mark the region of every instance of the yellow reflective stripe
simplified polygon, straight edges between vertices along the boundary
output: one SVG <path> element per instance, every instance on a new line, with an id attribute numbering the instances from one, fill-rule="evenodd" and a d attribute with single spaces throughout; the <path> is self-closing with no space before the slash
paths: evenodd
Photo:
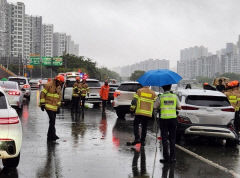
<path id="1" fill-rule="evenodd" d="M 133 96 L 134 98 L 138 98 L 140 97 L 136 94 L 134 94 Z"/>
<path id="2" fill-rule="evenodd" d="M 45 103 L 45 99 L 40 99 L 40 103 Z"/>
<path id="3" fill-rule="evenodd" d="M 140 98 L 141 101 L 152 103 L 154 102 L 154 100 L 145 98 Z"/>
<path id="4" fill-rule="evenodd" d="M 229 96 L 229 100 L 236 100 L 238 98 L 235 96 Z"/>
<path id="5" fill-rule="evenodd" d="M 61 104 L 61 102 L 58 102 L 57 105 L 60 106 Z"/>
<path id="6" fill-rule="evenodd" d="M 145 97 L 150 98 L 152 97 L 152 94 L 150 93 L 141 92 L 141 97 Z"/>
<path id="7" fill-rule="evenodd" d="M 46 94 L 47 94 L 47 90 L 45 88 L 41 91 Z"/>
<path id="8" fill-rule="evenodd" d="M 46 104 L 45 107 L 50 109 L 57 110 L 58 106 L 54 106 L 49 104 Z"/>
<path id="9" fill-rule="evenodd" d="M 238 101 L 240 101 L 240 98 L 237 98 Z"/>
<path id="10" fill-rule="evenodd" d="M 237 100 L 229 100 L 230 103 L 237 103 Z"/>
<path id="11" fill-rule="evenodd" d="M 59 98 L 59 96 L 60 95 L 56 94 L 47 93 L 47 95 L 48 97 Z"/>

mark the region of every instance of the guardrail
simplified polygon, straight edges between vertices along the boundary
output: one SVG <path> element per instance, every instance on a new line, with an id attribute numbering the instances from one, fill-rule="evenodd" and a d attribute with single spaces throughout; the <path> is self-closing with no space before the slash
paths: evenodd
<path id="1" fill-rule="evenodd" d="M 0 65 L 0 70 L 1 70 L 7 74 L 8 75 L 6 75 L 2 77 L 14 76 L 18 76 L 16 74 L 11 71 L 7 69 L 1 64 Z"/>

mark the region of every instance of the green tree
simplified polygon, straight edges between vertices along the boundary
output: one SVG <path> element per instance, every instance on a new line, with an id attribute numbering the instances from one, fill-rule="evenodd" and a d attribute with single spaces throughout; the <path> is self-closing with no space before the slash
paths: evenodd
<path id="1" fill-rule="evenodd" d="M 212 84 L 213 80 L 213 78 L 206 77 L 202 76 L 198 76 L 197 78 L 196 76 L 196 81 L 197 79 L 198 83 L 207 83 Z"/>
<path id="2" fill-rule="evenodd" d="M 232 73 L 225 73 L 220 76 L 222 77 L 226 77 L 230 79 L 231 80 L 240 80 L 240 74 Z"/>
<path id="3" fill-rule="evenodd" d="M 130 79 L 131 81 L 135 81 L 145 73 L 146 72 L 141 70 L 137 70 L 135 71 L 131 74 Z"/>

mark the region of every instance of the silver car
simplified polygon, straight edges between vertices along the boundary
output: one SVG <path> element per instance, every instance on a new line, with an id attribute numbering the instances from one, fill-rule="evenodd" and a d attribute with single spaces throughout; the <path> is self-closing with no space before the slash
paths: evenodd
<path id="1" fill-rule="evenodd" d="M 20 89 L 20 88 L 17 82 L 9 81 L 0 81 L 0 86 L 6 94 L 9 104 L 14 108 L 17 108 L 15 109 L 21 110 L 23 106 L 23 91 L 25 91 L 25 89 Z"/>
<path id="2" fill-rule="evenodd" d="M 25 77 L 21 77 L 17 76 L 19 77 L 9 77 L 8 80 L 10 81 L 14 81 L 18 83 L 21 89 L 23 88 L 26 90 L 22 93 L 24 93 L 24 97 L 25 97 L 29 100 L 30 100 L 31 92 L 31 87 L 27 78 Z"/>

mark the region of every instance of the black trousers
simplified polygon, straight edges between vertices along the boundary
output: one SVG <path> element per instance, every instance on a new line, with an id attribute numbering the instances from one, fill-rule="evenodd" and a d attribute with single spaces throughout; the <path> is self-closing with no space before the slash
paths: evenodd
<path id="1" fill-rule="evenodd" d="M 86 97 L 85 96 L 81 96 L 81 107 L 83 111 L 84 109 L 84 108 Z"/>
<path id="2" fill-rule="evenodd" d="M 72 111 L 76 111 L 76 113 L 79 109 L 79 105 L 80 97 L 72 97 L 72 109 L 71 107 Z"/>
<path id="3" fill-rule="evenodd" d="M 239 117 L 240 112 L 238 111 L 235 112 L 234 124 L 235 130 L 238 136 L 239 136 L 240 126 L 240 115 Z"/>
<path id="4" fill-rule="evenodd" d="M 102 108 L 104 112 L 107 104 L 107 100 L 102 100 Z"/>
<path id="5" fill-rule="evenodd" d="M 177 119 L 175 118 L 171 118 L 173 119 L 160 119 L 160 123 L 159 121 L 160 126 L 159 126 L 160 128 L 162 140 L 163 146 L 163 155 L 164 159 L 168 160 L 171 159 L 175 159 L 175 147 L 176 137 Z M 169 141 L 170 150 L 170 154 L 169 156 L 168 143 L 168 139 Z"/>
<path id="6" fill-rule="evenodd" d="M 134 121 L 134 131 L 135 141 L 138 141 L 145 142 L 145 140 L 147 132 L 147 126 L 149 117 L 138 115 L 136 115 Z M 139 130 L 139 124 L 141 124 L 142 130 L 141 134 L 141 138 L 140 139 Z"/>
<path id="7" fill-rule="evenodd" d="M 56 118 L 56 113 L 55 111 L 47 110 L 46 111 L 49 117 L 49 125 L 48 132 L 47 134 L 48 138 L 56 136 L 55 122 Z"/>

